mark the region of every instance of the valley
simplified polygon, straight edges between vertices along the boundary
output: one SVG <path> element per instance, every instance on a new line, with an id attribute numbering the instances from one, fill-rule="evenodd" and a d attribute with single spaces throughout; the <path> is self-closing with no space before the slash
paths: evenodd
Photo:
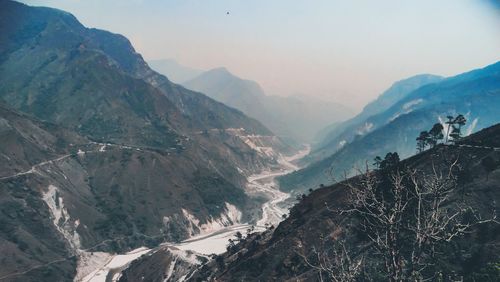
<path id="1" fill-rule="evenodd" d="M 171 251 L 179 251 L 184 252 L 188 256 L 193 256 L 192 264 L 199 264 L 200 262 L 193 258 L 196 256 L 208 256 L 212 254 L 221 254 L 225 252 L 229 239 L 234 239 L 238 232 L 245 234 L 249 229 L 253 232 L 261 232 L 266 230 L 270 226 L 276 226 L 283 219 L 282 215 L 287 214 L 292 202 L 286 202 L 292 195 L 280 191 L 278 185 L 275 180 L 276 177 L 287 174 L 300 168 L 294 163 L 307 155 L 310 150 L 310 146 L 306 145 L 304 149 L 291 156 L 280 156 L 278 160 L 279 166 L 275 168 L 265 168 L 263 171 L 248 177 L 247 193 L 252 196 L 260 195 L 266 197 L 267 201 L 262 206 L 262 217 L 259 219 L 254 219 L 249 223 L 240 222 L 226 226 L 215 228 L 209 232 L 199 234 L 191 237 L 179 243 L 163 243 L 156 248 L 149 249 L 144 247 L 122 254 L 118 254 L 114 255 L 102 253 L 94 253 L 90 256 L 80 255 L 80 260 L 85 259 L 85 265 L 79 266 L 81 271 L 84 267 L 89 272 L 89 265 L 93 266 L 94 270 L 85 276 L 81 275 L 77 275 L 76 281 L 93 282 L 117 281 L 120 273 L 131 263 L 142 255 L 149 255 L 161 249 L 167 248 Z M 106 257 L 105 261 L 101 258 Z"/>
<path id="2" fill-rule="evenodd" d="M 500 114 L 500 62 L 497 57 L 453 61 L 464 66 L 445 63 L 454 52 L 442 51 L 430 65 L 413 63 L 395 49 L 388 53 L 393 60 L 375 61 L 384 45 L 330 45 L 307 40 L 311 33 L 300 27 L 306 23 L 288 10 L 295 1 L 287 1 L 272 17 L 274 23 L 283 14 L 283 28 L 293 33 L 293 41 L 273 40 L 287 34 L 256 32 L 239 45 L 222 36 L 237 37 L 262 26 L 273 27 L 262 18 L 246 18 L 254 10 L 215 6 L 175 19 L 188 3 L 177 6 L 169 1 L 135 1 L 114 7 L 113 17 L 100 17 L 104 21 L 113 21 L 120 25 L 94 25 L 80 8 L 58 10 L 61 1 L 0 0 L 0 282 L 275 281 L 498 281 L 500 276 Z M 321 39 L 342 33 L 344 26 L 359 38 L 370 34 L 370 42 L 398 39 L 391 49 L 407 42 L 399 36 L 371 37 L 379 27 L 369 20 L 368 33 L 352 31 L 352 16 L 348 25 L 339 25 L 335 32 L 322 32 Z M 316 4 L 299 17 L 325 10 L 329 20 L 338 18 Z M 139 27 L 147 23 L 148 29 L 134 36 L 130 24 Z M 214 14 L 201 27 L 195 23 L 207 13 Z M 402 35 L 417 39 L 412 29 L 404 28 Z M 87 1 L 67 1 L 67 5 L 88 5 Z M 174 51 L 186 42 L 197 47 Z M 92 1 L 94 10 L 109 1 Z M 154 30 L 155 41 L 142 41 Z M 432 39 L 449 38 L 443 30 Z M 168 48 L 159 48 L 158 41 L 167 40 Z M 161 5 L 138 18 L 132 16 Z M 158 22 L 142 19 L 162 15 Z M 132 14 L 119 13 L 136 5 Z M 374 11 L 377 18 L 392 19 Z M 482 47 L 482 42 L 466 39 Z M 176 29 L 191 37 L 183 38 Z M 221 41 L 224 48 L 213 48 Z"/>

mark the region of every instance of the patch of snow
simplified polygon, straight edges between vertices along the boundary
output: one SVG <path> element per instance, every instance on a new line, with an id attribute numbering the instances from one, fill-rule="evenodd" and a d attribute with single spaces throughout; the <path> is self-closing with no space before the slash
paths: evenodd
<path id="1" fill-rule="evenodd" d="M 423 99 L 419 98 L 420 99 L 416 99 L 411 101 L 404 104 L 402 108 L 404 109 L 402 110 L 409 110 L 410 108 L 423 102 Z"/>
<path id="2" fill-rule="evenodd" d="M 466 137 L 467 136 L 473 133 L 475 128 L 476 128 L 479 118 L 475 118 L 472 122 L 467 129 L 466 133 Z"/>
<path id="3" fill-rule="evenodd" d="M 339 147 L 341 148 L 345 146 L 347 142 L 346 140 L 341 140 L 339 143 Z"/>
<path id="4" fill-rule="evenodd" d="M 79 148 L 77 153 L 80 157 L 81 156 L 85 155 L 85 152 L 80 149 Z"/>
<path id="5" fill-rule="evenodd" d="M 369 132 L 374 126 L 374 124 L 369 122 L 366 122 L 363 126 L 357 129 L 357 134 L 359 135 L 363 135 Z"/>
<path id="6" fill-rule="evenodd" d="M 411 113 L 414 109 L 413 110 L 413 106 L 417 105 L 423 102 L 424 100 L 420 98 L 420 99 L 413 100 L 404 104 L 402 107 L 402 111 L 401 112 L 397 112 L 394 116 L 389 119 L 390 122 L 394 121 L 394 120 L 403 115 Z"/>

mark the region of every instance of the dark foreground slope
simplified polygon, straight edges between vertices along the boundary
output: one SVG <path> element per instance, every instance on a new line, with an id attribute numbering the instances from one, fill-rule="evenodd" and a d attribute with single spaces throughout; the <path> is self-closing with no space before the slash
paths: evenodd
<path id="1" fill-rule="evenodd" d="M 314 281 L 319 279 L 318 273 L 306 264 L 302 256 L 306 256 L 313 261 L 316 255 L 315 250 L 319 250 L 334 243 L 352 222 L 347 220 L 345 214 L 340 214 L 339 210 L 346 208 L 350 188 L 342 184 L 315 190 L 296 205 L 291 211 L 290 216 L 273 231 L 252 235 L 241 243 L 233 250 L 210 262 L 192 277 L 192 281 L 214 280 L 219 281 Z M 454 201 L 463 199 L 478 212 L 484 215 L 491 215 L 491 211 L 496 211 L 498 217 L 497 204 L 500 200 L 500 124 L 468 137 L 460 146 L 440 146 L 403 161 L 402 164 L 411 168 L 417 168 L 425 171 L 435 166 L 458 159 L 461 168 L 458 181 L 460 185 L 453 196 Z M 466 281 L 488 281 L 497 281 L 499 273 L 490 265 L 500 262 L 500 225 L 493 223 L 488 223 L 477 227 L 458 239 L 452 241 L 444 259 L 445 270 L 449 275 L 463 276 Z M 347 242 L 354 246 L 354 253 L 363 253 L 364 242 L 362 237 L 350 237 Z M 377 259 L 372 255 L 366 255 L 366 261 Z M 472 147 L 468 144 L 476 145 L 482 147 Z"/>

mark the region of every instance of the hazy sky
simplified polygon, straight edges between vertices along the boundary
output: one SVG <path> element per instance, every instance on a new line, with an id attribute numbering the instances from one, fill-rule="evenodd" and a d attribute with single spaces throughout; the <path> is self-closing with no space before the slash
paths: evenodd
<path id="1" fill-rule="evenodd" d="M 23 0 L 28 4 L 55 7 L 71 12 L 85 25 L 123 34 L 129 38 L 137 50 L 147 59 L 173 58 L 184 65 L 202 69 L 224 66 L 237 75 L 260 82 L 268 94 L 287 95 L 300 93 L 306 95 L 332 99 L 358 109 L 378 95 L 397 80 L 420 73 L 431 73 L 448 76 L 490 64 L 500 60 L 500 0 L 441 0 L 395 1 L 278 0 Z"/>

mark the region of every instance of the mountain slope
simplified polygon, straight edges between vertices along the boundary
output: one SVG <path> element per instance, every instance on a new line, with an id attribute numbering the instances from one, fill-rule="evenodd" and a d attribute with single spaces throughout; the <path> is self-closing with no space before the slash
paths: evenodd
<path id="1" fill-rule="evenodd" d="M 347 208 L 350 187 L 340 183 L 329 187 L 321 188 L 304 197 L 291 211 L 290 216 L 275 229 L 263 234 L 254 234 L 239 244 L 232 252 L 228 252 L 207 264 L 193 275 L 191 280 L 196 281 L 201 278 L 210 281 L 260 281 L 264 280 L 275 281 L 311 281 L 319 279 L 317 271 L 306 263 L 303 256 L 308 257 L 314 265 L 318 250 L 333 246 L 338 238 L 357 222 L 347 221 L 346 214 L 339 211 Z M 464 199 L 476 211 L 490 217 L 492 208 L 498 217 L 497 203 L 500 199 L 500 191 L 498 187 L 500 180 L 500 156 L 499 151 L 491 148 L 500 146 L 500 124 L 471 136 L 462 142 L 460 146 L 440 146 L 403 161 L 400 165 L 429 172 L 434 167 L 445 166 L 457 156 L 460 169 L 458 181 L 459 185 L 451 199 L 458 202 Z M 442 276 L 453 275 L 461 277 L 466 281 L 495 281 L 499 270 L 493 271 L 489 266 L 499 262 L 499 224 L 487 223 L 472 228 L 468 233 L 451 241 L 451 247 L 447 251 L 444 261 L 439 261 L 445 271 Z M 367 263 L 376 259 L 376 254 L 365 253 L 363 239 L 362 234 L 358 237 L 350 235 L 346 244 L 353 248 L 350 253 L 353 262 L 361 253 Z M 487 170 L 483 164 L 485 159 L 494 159 L 495 166 Z M 369 276 L 376 281 L 387 281 L 387 277 Z M 480 148 L 469 148 L 467 144 L 482 144 Z M 326 280 L 326 271 L 322 278 Z M 356 177 L 349 182 L 356 182 Z"/>
<path id="2" fill-rule="evenodd" d="M 395 83 L 375 100 L 364 107 L 362 112 L 353 118 L 337 125 L 331 129 L 325 128 L 321 140 L 315 147 L 312 152 L 307 158 L 308 161 L 319 160 L 327 156 L 332 154 L 342 147 L 342 144 L 350 142 L 355 138 L 366 134 L 374 130 L 380 125 L 373 124 L 366 121 L 371 117 L 385 111 L 402 99 L 406 97 L 411 92 L 425 85 L 441 81 L 443 77 L 427 74 L 418 75 L 399 81 Z"/>
<path id="3" fill-rule="evenodd" d="M 211 97 L 219 101 L 228 101 L 234 103 L 240 102 L 237 99 L 249 99 L 247 98 L 259 99 L 265 95 L 264 92 L 256 82 L 239 78 L 230 73 L 226 68 L 217 68 L 205 72 L 194 78 L 182 84 L 189 89 L 201 92 L 205 91 L 210 94 Z M 227 103 L 232 107 L 231 103 Z"/>
<path id="4" fill-rule="evenodd" d="M 497 113 L 500 102 L 500 62 L 481 69 L 476 70 L 421 87 L 409 93 L 402 99 L 385 111 L 365 119 L 366 123 L 372 125 L 375 129 L 364 135 L 359 135 L 352 140 L 345 142 L 344 146 L 330 156 L 312 164 L 304 169 L 281 178 L 280 182 L 285 189 L 301 189 L 315 187 L 322 183 L 326 184 L 341 179 L 346 172 L 350 176 L 356 169 L 365 167 L 366 163 L 370 165 L 375 156 L 383 156 L 388 152 L 397 151 L 403 158 L 412 155 L 415 151 L 416 143 L 415 139 L 421 131 L 430 129 L 434 123 L 439 122 L 443 123 L 447 115 L 464 114 L 468 120 L 464 133 L 469 134 L 498 122 L 500 118 Z"/>
<path id="5" fill-rule="evenodd" d="M 69 154 L 70 148 L 69 144 L 83 144 L 89 142 L 84 137 L 52 124 L 44 123 L 13 111 L 0 104 L 0 156 L 2 160 L 0 166 L 0 208 L 0 252 L 2 253 L 0 278 L 9 281 L 38 281 L 42 279 L 56 281 L 69 281 L 73 278 L 76 266 L 76 260 L 61 260 L 73 255 L 65 239 L 52 222 L 51 213 L 43 198 L 42 191 L 38 189 L 40 183 L 45 181 L 40 177 L 29 177 L 40 169 L 36 165 L 44 161 L 56 159 L 62 155 Z M 21 277 L 10 274 L 33 269 Z M 54 261 L 58 262 L 38 270 L 37 266 L 47 264 Z M 32 173 L 25 173 L 31 169 Z"/>
<path id="6" fill-rule="evenodd" d="M 250 220 L 249 214 L 260 210 L 260 199 L 250 198 L 245 192 L 246 176 L 276 163 L 279 154 L 290 149 L 259 122 L 200 93 L 194 92 L 172 83 L 166 78 L 151 70 L 123 36 L 100 30 L 84 28 L 72 15 L 55 9 L 32 7 L 10 1 L 0 1 L 0 101 L 3 105 L 0 118 L 2 159 L 0 184 L 5 201 L 6 227 L 30 225 L 23 230 L 11 228 L 1 235 L 2 251 L 15 250 L 14 259 L 2 258 L 10 266 L 2 269 L 0 277 L 15 273 L 14 281 L 39 281 L 42 274 L 35 269 L 41 264 L 45 266 L 39 271 L 48 271 L 46 263 L 57 259 L 63 269 L 47 273 L 50 281 L 70 280 L 74 276 L 76 263 L 81 276 L 83 258 L 93 252 L 120 252 L 144 245 L 152 246 L 166 240 L 171 241 L 183 239 L 215 226 Z M 26 239 L 24 246 L 12 233 L 21 232 L 23 237 L 43 239 L 41 243 L 33 239 Z M 55 246 L 50 252 L 36 249 L 40 245 Z M 39 215 L 23 217 L 22 210 Z M 30 270 L 20 274 L 19 269 Z"/>
<path id="7" fill-rule="evenodd" d="M 293 142 L 311 142 L 317 131 L 332 121 L 341 121 L 351 115 L 351 110 L 339 104 L 331 102 L 322 101 L 307 97 L 291 97 L 267 96 L 261 88 L 256 82 L 242 79 L 232 74 L 226 68 L 217 68 L 201 74 L 197 77 L 182 84 L 187 88 L 205 93 L 211 97 L 225 104 L 240 110 L 251 117 L 256 118 L 268 127 L 274 132 L 283 137 Z"/>

